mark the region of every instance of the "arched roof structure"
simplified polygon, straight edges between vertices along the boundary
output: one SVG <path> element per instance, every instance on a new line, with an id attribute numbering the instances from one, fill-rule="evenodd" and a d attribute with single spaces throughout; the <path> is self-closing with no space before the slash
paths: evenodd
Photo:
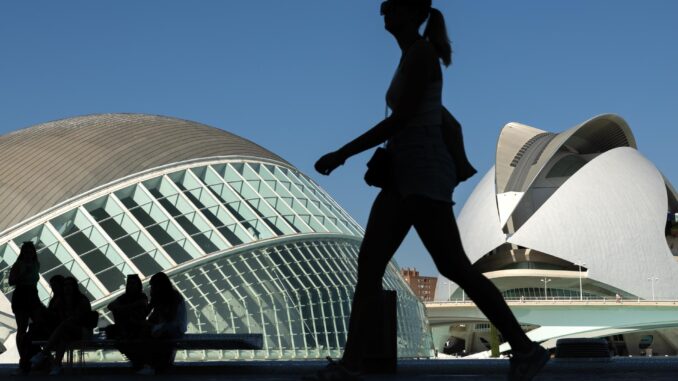
<path id="1" fill-rule="evenodd" d="M 518 192 L 525 192 L 531 185 L 555 154 L 564 147 L 580 154 L 593 153 L 601 153 L 617 147 L 626 147 L 637 148 L 635 139 L 628 125 L 621 117 L 611 114 L 603 114 L 590 119 L 581 124 L 559 134 L 545 133 L 536 134 L 532 133 L 532 141 L 528 140 L 525 144 L 530 146 L 524 148 L 525 151 L 514 164 L 515 168 L 503 188 L 497 180 L 497 187 L 498 193 L 511 191 Z M 498 147 L 497 159 L 500 159 L 499 153 L 502 146 L 506 145 L 501 136 L 509 136 L 502 131 Z M 541 131 L 528 126 L 521 126 L 522 131 Z M 515 128 L 516 123 L 509 123 L 504 129 Z M 542 144 L 536 144 L 535 140 L 543 142 Z"/>
<path id="2" fill-rule="evenodd" d="M 600 153 L 619 147 L 627 147 L 636 148 L 636 141 L 630 129 L 625 121 L 617 115 L 605 114 L 590 119 L 585 122 L 559 134 L 550 133 L 528 126 L 516 123 L 509 123 L 502 129 L 497 146 L 495 185 L 497 193 L 497 201 L 502 227 L 508 222 L 513 211 L 520 208 L 524 209 L 524 196 L 531 188 L 536 180 L 558 153 L 564 150 L 580 155 Z M 515 143 L 524 142 L 520 147 Z"/>
<path id="3" fill-rule="evenodd" d="M 252 359 L 340 356 L 345 340 L 362 229 L 313 179 L 303 174 L 285 160 L 258 145 L 227 132 L 198 123 L 168 117 L 133 114 L 106 114 L 73 118 L 40 125 L 0 137 L 0 270 L 0 346 L 12 342 L 11 312 L 7 308 L 15 289 L 6 281 L 25 241 L 34 242 L 41 267 L 36 291 L 43 304 L 50 298 L 51 290 L 48 280 L 57 275 L 74 278 L 99 314 L 99 327 L 115 322 L 106 305 L 123 293 L 127 275 L 137 274 L 145 286 L 158 271 L 167 274 L 187 304 L 189 333 L 263 333 L 265 344 L 262 350 L 249 351 Z M 384 275 L 385 287 L 398 291 L 399 356 L 418 357 L 431 350 L 422 306 L 403 279 L 395 262 L 390 262 Z M 213 351 L 209 354 L 188 351 L 183 353 L 185 360 L 240 358 L 240 351 Z M 5 358 L 18 359 L 18 352 L 9 347 Z"/>
<path id="4" fill-rule="evenodd" d="M 553 134 L 515 123 L 508 124 L 502 132 L 497 149 L 497 162 L 476 187 L 459 215 L 459 228 L 466 252 L 473 263 L 489 253 L 510 246 L 511 250 L 529 249 L 565 260 L 569 263 L 586 261 L 588 278 L 643 298 L 660 297 L 675 297 L 675 286 L 678 281 L 678 262 L 669 249 L 664 234 L 667 212 L 676 208 L 676 192 L 669 182 L 650 161 L 637 151 L 635 139 L 626 122 L 617 115 L 601 115 L 559 134 Z M 559 172 L 560 179 L 549 184 L 541 174 L 552 169 L 555 162 L 569 156 L 581 157 L 581 164 Z M 505 138 L 525 142 L 513 155 L 506 148 L 519 145 L 506 143 Z M 538 201 L 528 197 L 535 188 L 540 192 Z M 519 224 L 513 220 L 509 230 L 506 222 L 520 214 Z M 660 278 L 660 282 L 650 285 L 647 278 Z"/>
<path id="5" fill-rule="evenodd" d="M 149 169 L 169 164 L 201 158 L 232 156 L 248 156 L 266 159 L 288 164 L 284 159 L 252 142 L 228 132 L 199 123 L 170 117 L 139 114 L 99 114 L 58 120 L 23 129 L 0 137 L 0 211 L 0 232 L 65 201 L 110 182 Z"/>

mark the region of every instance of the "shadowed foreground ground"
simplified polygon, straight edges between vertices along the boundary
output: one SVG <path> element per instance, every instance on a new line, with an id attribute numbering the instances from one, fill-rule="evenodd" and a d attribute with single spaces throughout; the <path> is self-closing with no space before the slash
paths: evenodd
<path id="1" fill-rule="evenodd" d="M 552 360 L 535 380 L 657 380 L 661 381 L 678 380 L 678 357 L 663 358 L 618 358 L 610 360 Z M 165 380 L 199 380 L 203 381 L 224 380 L 284 381 L 289 380 L 299 380 L 300 376 L 314 372 L 326 363 L 318 361 L 233 361 L 229 362 L 195 363 L 183 363 L 178 365 L 170 372 L 161 376 Z M 364 380 L 418 380 L 435 381 L 448 379 L 453 380 L 504 380 L 508 365 L 507 360 L 407 360 L 398 362 L 399 370 L 397 374 L 389 375 L 366 375 Z M 124 364 L 88 364 L 84 368 L 66 369 L 63 375 L 55 378 L 44 374 L 33 374 L 27 377 L 33 380 L 46 379 L 95 379 L 99 381 L 137 379 L 160 378 L 160 376 L 141 376 L 133 374 Z M 9 376 L 15 366 L 0 365 L 0 379 L 18 379 L 26 377 L 15 377 Z"/>

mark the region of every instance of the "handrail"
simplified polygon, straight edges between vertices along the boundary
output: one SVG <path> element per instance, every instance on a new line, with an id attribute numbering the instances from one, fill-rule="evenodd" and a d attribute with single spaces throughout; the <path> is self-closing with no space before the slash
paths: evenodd
<path id="1" fill-rule="evenodd" d="M 521 299 L 511 298 L 505 298 L 508 305 L 532 304 L 553 305 L 580 304 L 611 305 L 678 305 L 678 300 L 674 299 L 658 299 L 654 300 L 636 299 L 628 299 L 602 298 L 585 298 L 581 300 L 578 298 L 525 298 Z M 465 305 L 476 305 L 473 301 L 467 299 L 463 300 L 455 299 L 456 300 L 426 302 L 425 305 L 430 306 Z"/>

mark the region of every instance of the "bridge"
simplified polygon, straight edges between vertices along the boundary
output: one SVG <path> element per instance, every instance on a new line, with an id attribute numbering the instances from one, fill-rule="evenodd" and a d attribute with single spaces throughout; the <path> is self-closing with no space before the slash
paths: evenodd
<path id="1" fill-rule="evenodd" d="M 527 334 L 534 341 L 542 342 L 547 348 L 555 347 L 556 339 L 570 337 L 602 337 L 640 331 L 678 327 L 678 300 L 623 300 L 618 302 L 613 299 L 577 300 L 567 299 L 507 300 L 508 305 L 521 324 L 539 326 Z M 435 346 L 438 350 L 449 335 L 449 326 L 453 323 L 487 322 L 488 321 L 472 301 L 451 301 L 447 302 L 425 302 L 427 314 Z M 663 338 L 678 347 L 678 329 L 676 333 Z M 500 351 L 510 350 L 510 346 L 505 343 L 500 346 Z"/>

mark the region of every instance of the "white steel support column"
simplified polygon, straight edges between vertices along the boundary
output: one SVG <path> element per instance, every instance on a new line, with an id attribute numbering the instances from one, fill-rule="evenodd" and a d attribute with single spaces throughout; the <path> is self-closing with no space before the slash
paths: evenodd
<path id="1" fill-rule="evenodd" d="M 292 324 L 292 317 L 290 313 L 290 309 L 296 307 L 293 301 L 287 299 L 289 298 L 286 292 L 283 292 L 282 295 L 285 307 L 286 316 L 287 316 L 288 329 L 290 336 L 291 347 L 293 351 L 296 350 L 295 337 L 295 333 Z M 281 345 L 281 351 L 285 352 L 284 351 Z"/>
<path id="2" fill-rule="evenodd" d="M 332 292 L 332 289 L 336 290 L 336 287 L 331 288 L 326 286 L 324 288 L 328 296 L 331 315 L 331 320 L 333 328 L 333 332 L 335 332 L 334 336 L 336 348 L 339 349 L 340 347 L 338 335 L 338 328 L 336 324 L 336 313 L 334 307 L 334 300 Z M 328 347 L 330 341 L 328 337 Z"/>
<path id="3" fill-rule="evenodd" d="M 228 307 L 229 313 L 230 313 L 232 333 L 236 333 L 235 330 L 235 321 L 232 306 L 230 306 L 229 302 L 223 294 L 222 290 L 220 290 L 214 285 L 215 290 L 217 290 L 217 293 Z M 229 284 L 230 289 L 237 293 L 237 292 L 230 280 L 222 270 L 220 266 L 215 262 L 213 265 L 214 269 L 220 273 L 224 281 Z M 240 297 L 239 293 L 237 297 Z"/>
<path id="4" fill-rule="evenodd" d="M 257 305 L 259 310 L 261 329 L 262 327 L 262 334 L 264 338 L 264 346 L 263 350 L 266 351 L 267 355 L 270 355 L 270 349 L 268 343 L 267 337 L 265 320 L 263 310 L 261 303 L 261 299 L 259 295 L 255 294 L 255 299 L 256 297 Z"/>
<path id="5" fill-rule="evenodd" d="M 281 336 L 280 331 L 278 327 L 279 323 L 276 310 L 276 306 L 272 291 L 267 289 L 266 285 L 266 281 L 270 280 L 273 281 L 273 279 L 270 275 L 266 270 L 265 266 L 260 261 L 258 256 L 253 257 L 262 267 L 268 276 L 269 274 L 269 279 L 262 280 L 258 273 L 253 269 L 248 261 L 244 261 L 245 265 L 250 271 L 252 275 L 267 293 L 271 300 L 271 306 L 273 314 L 274 323 L 274 328 L 275 330 L 279 348 L 282 348 Z M 259 307 L 261 308 L 261 304 Z M 262 312 L 263 315 L 263 309 Z"/>
<path id="6" fill-rule="evenodd" d="M 352 294 L 353 290 L 349 291 L 348 286 L 344 285 L 339 289 L 344 291 L 343 299 L 340 294 L 340 307 L 342 319 L 341 319 L 343 331 L 342 332 L 345 336 L 344 340 L 347 338 L 348 330 L 348 326 L 347 321 L 350 317 L 350 311 L 344 310 L 344 302 L 351 306 L 352 298 Z"/>
<path id="7" fill-rule="evenodd" d="M 306 321 L 307 320 L 302 317 L 304 316 L 303 311 L 301 305 L 301 300 L 297 291 L 298 290 L 293 290 L 294 293 L 298 302 L 297 304 L 299 317 L 301 321 L 301 326 L 302 330 L 301 335 L 303 339 L 305 352 L 306 352 L 306 358 L 308 358 L 309 354 L 309 348 L 306 336 L 306 328 L 308 328 Z"/>
<path id="8" fill-rule="evenodd" d="M 316 322 L 316 318 L 314 308 L 314 302 L 312 298 L 312 295 L 308 287 L 301 291 L 305 292 L 307 297 L 309 310 L 311 313 L 311 323 L 313 333 L 313 337 L 315 341 L 315 346 L 320 356 L 320 346 L 317 339 L 318 335 L 318 331 Z"/>

